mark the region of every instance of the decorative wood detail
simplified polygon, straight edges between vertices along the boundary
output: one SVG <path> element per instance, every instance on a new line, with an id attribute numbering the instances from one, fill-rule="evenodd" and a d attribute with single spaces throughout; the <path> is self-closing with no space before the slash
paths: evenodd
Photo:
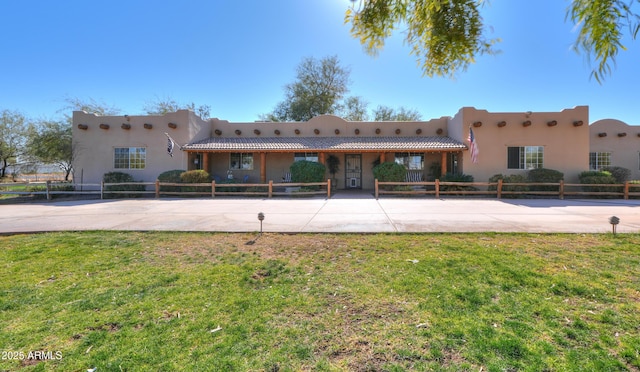
<path id="1" fill-rule="evenodd" d="M 442 128 L 438 128 L 436 131 L 437 134 L 440 135 L 443 133 L 443 129 Z"/>
<path id="2" fill-rule="evenodd" d="M 299 129 L 295 129 L 294 132 L 297 136 L 298 135 L 300 134 L 300 130 Z"/>
<path id="3" fill-rule="evenodd" d="M 146 123 L 142 126 L 146 129 L 152 129 L 153 125 L 149 123 Z"/>
<path id="4" fill-rule="evenodd" d="M 598 136 L 601 137 L 606 137 L 607 135 L 607 133 L 606 132 L 605 132 L 598 133 Z"/>
<path id="5" fill-rule="evenodd" d="M 274 134 L 279 135 L 281 134 L 280 130 L 276 129 L 275 131 L 274 129 Z"/>
<path id="6" fill-rule="evenodd" d="M 177 128 L 177 124 L 175 123 L 170 122 L 169 124 L 168 122 L 168 127 L 172 129 L 176 129 Z"/>
<path id="7" fill-rule="evenodd" d="M 531 126 L 531 121 L 529 120 L 527 120 L 522 123 L 523 127 L 526 127 Z"/>
<path id="8" fill-rule="evenodd" d="M 314 133 L 317 135 L 321 134 L 320 133 L 319 129 L 315 128 L 317 129 L 314 129 Z"/>
<path id="9" fill-rule="evenodd" d="M 375 132 L 376 134 L 380 134 L 381 133 L 381 129 L 380 128 L 376 128 Z"/>
<path id="10" fill-rule="evenodd" d="M 107 124 L 103 124 L 105 123 L 99 125 L 99 126 L 101 129 L 108 130 L 110 126 Z"/>
<path id="11" fill-rule="evenodd" d="M 88 129 L 88 125 L 84 124 L 78 124 L 78 128 L 82 130 L 86 130 Z M 640 137 L 640 134 L 639 135 Z"/>
<path id="12" fill-rule="evenodd" d="M 480 127 L 482 126 L 482 122 L 481 121 L 477 121 L 472 124 L 475 127 Z"/>
<path id="13" fill-rule="evenodd" d="M 555 126 L 557 125 L 557 121 L 556 120 L 552 120 L 552 121 L 547 122 L 547 125 L 550 127 Z"/>
<path id="14" fill-rule="evenodd" d="M 215 129 L 214 132 L 216 135 L 220 136 L 222 133 L 223 132 L 219 129 Z"/>
<path id="15" fill-rule="evenodd" d="M 240 131 L 242 130 L 236 129 L 235 132 L 236 135 L 241 135 L 242 132 Z"/>
<path id="16" fill-rule="evenodd" d="M 335 129 L 335 131 L 334 131 L 336 135 L 339 135 L 340 134 L 340 130 L 339 129 Z"/>
<path id="17" fill-rule="evenodd" d="M 419 135 L 422 133 L 422 129 L 418 128 L 416 131 L 416 134 Z"/>
<path id="18" fill-rule="evenodd" d="M 628 134 L 625 132 L 620 132 L 622 133 L 618 133 L 618 137 L 624 137 Z"/>
<path id="19" fill-rule="evenodd" d="M 357 136 L 358 135 L 360 134 L 360 130 L 356 128 L 354 132 Z M 640 132 L 639 135 L 640 137 Z"/>
<path id="20" fill-rule="evenodd" d="M 506 126 L 507 122 L 506 124 L 506 121 L 501 121 L 497 123 L 498 128 L 499 127 L 503 127 Z"/>
<path id="21" fill-rule="evenodd" d="M 399 128 L 395 130 L 395 132 L 398 136 L 401 132 L 401 131 Z"/>
<path id="22" fill-rule="evenodd" d="M 131 125 L 127 123 L 122 123 L 121 128 L 127 130 L 131 129 Z"/>
<path id="23" fill-rule="evenodd" d="M 583 121 L 579 120 L 580 121 L 575 121 L 573 122 L 573 126 L 578 127 L 578 126 L 582 126 L 583 125 Z"/>
<path id="24" fill-rule="evenodd" d="M 254 129 L 254 134 L 259 135 L 261 134 L 261 131 L 258 129 Z"/>

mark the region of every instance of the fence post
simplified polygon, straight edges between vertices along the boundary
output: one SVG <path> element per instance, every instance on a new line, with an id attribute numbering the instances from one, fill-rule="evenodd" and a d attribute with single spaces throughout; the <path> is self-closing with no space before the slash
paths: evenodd
<path id="1" fill-rule="evenodd" d="M 211 185 L 211 197 L 214 198 L 215 198 L 215 187 L 216 183 L 215 180 L 212 180 Z"/>
<path id="2" fill-rule="evenodd" d="M 504 179 L 498 179 L 497 190 L 497 199 L 501 199 L 502 192 L 503 180 Z"/>
<path id="3" fill-rule="evenodd" d="M 625 181 L 624 188 L 624 198 L 626 201 L 629 197 L 629 181 Z"/>
<path id="4" fill-rule="evenodd" d="M 273 189 L 273 181 L 271 180 L 269 180 L 268 187 L 268 198 L 270 198 L 272 197 Z"/>
<path id="5" fill-rule="evenodd" d="M 329 179 L 331 178 L 327 179 L 327 198 L 331 198 L 331 179 Z"/>
<path id="6" fill-rule="evenodd" d="M 439 179 L 436 179 L 435 182 L 435 197 L 438 198 L 440 197 L 440 183 Z"/>
<path id="7" fill-rule="evenodd" d="M 101 186 L 100 191 L 101 199 L 104 199 L 104 181 L 101 181 Z"/>
<path id="8" fill-rule="evenodd" d="M 46 182 L 46 198 L 47 200 L 51 200 L 50 188 L 51 182 L 52 181 L 48 180 Z"/>
<path id="9" fill-rule="evenodd" d="M 559 191 L 559 199 L 562 200 L 564 199 L 564 180 L 560 180 Z"/>
<path id="10" fill-rule="evenodd" d="M 378 180 L 377 178 L 375 179 L 374 190 L 375 198 L 378 199 L 379 197 L 379 189 Z"/>
<path id="11" fill-rule="evenodd" d="M 155 198 L 159 198 L 160 194 L 160 184 L 159 186 L 160 181 L 157 179 L 155 182 Z"/>

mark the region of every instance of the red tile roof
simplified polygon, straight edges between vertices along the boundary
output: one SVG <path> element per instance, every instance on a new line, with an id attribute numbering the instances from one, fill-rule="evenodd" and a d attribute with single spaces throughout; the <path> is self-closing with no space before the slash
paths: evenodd
<path id="1" fill-rule="evenodd" d="M 250 137 L 246 138 L 242 137 L 235 138 L 227 137 L 213 137 L 182 146 L 184 150 L 191 151 L 267 151 L 271 152 L 288 151 L 375 151 L 383 150 L 388 151 L 425 151 L 432 150 L 451 151 L 468 149 L 463 143 L 446 136 L 430 136 L 426 137 Z"/>

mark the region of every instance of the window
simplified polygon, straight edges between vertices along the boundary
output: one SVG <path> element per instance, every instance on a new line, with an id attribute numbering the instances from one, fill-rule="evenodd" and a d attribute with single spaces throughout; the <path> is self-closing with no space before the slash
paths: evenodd
<path id="1" fill-rule="evenodd" d="M 589 166 L 591 170 L 599 170 L 605 167 L 609 167 L 611 164 L 611 153 L 607 152 L 590 152 L 589 157 Z"/>
<path id="2" fill-rule="evenodd" d="M 146 164 L 146 148 L 136 147 L 126 147 L 122 148 L 114 148 L 114 168 L 119 169 L 144 169 Z"/>
<path id="3" fill-rule="evenodd" d="M 409 170 L 424 170 L 424 153 L 395 153 L 395 162 L 403 165 Z"/>
<path id="4" fill-rule="evenodd" d="M 305 160 L 309 161 L 318 162 L 318 153 L 295 153 L 294 156 L 294 162 Z"/>
<path id="5" fill-rule="evenodd" d="M 543 167 L 543 155 L 544 151 L 542 146 L 525 146 L 521 147 L 508 147 L 508 169 L 534 169 Z"/>
<path id="6" fill-rule="evenodd" d="M 230 153 L 230 164 L 229 168 L 237 170 L 253 170 L 253 153 Z"/>

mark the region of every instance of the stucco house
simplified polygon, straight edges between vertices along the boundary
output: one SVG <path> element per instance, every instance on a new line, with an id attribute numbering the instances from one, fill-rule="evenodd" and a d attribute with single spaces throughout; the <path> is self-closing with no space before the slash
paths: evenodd
<path id="1" fill-rule="evenodd" d="M 117 171 L 129 173 L 137 180 L 152 182 L 164 171 L 176 169 L 204 169 L 217 179 L 224 179 L 230 173 L 237 179 L 247 179 L 252 183 L 279 182 L 286 176 L 292 163 L 301 159 L 314 160 L 325 163 L 330 156 L 338 157 L 340 165 L 335 178 L 338 189 L 374 189 L 372 168 L 376 162 L 395 161 L 406 165 L 413 175 L 426 181 L 448 172 L 466 173 L 482 183 L 495 174 L 518 174 L 537 167 L 556 169 L 564 173 L 566 182 L 577 182 L 579 172 L 602 166 L 622 166 L 631 170 L 633 178 L 640 179 L 640 129 L 615 120 L 601 120 L 589 126 L 587 105 L 556 112 L 495 113 L 464 106 L 454 116 L 415 122 L 353 122 L 331 115 L 318 116 L 306 122 L 232 122 L 218 119 L 202 120 L 192 112 L 184 110 L 160 116 L 99 116 L 82 112 L 73 112 L 74 180 L 79 183 L 99 183 L 106 172 Z M 471 161 L 468 138 L 471 127 L 480 152 L 476 163 Z M 172 157 L 167 152 L 168 137 L 176 143 Z"/>

